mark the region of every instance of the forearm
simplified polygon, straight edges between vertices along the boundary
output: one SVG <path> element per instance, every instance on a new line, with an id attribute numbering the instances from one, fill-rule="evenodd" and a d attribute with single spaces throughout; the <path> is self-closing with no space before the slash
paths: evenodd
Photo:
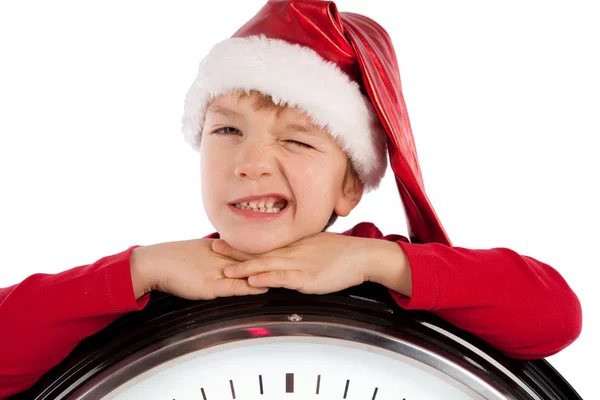
<path id="1" fill-rule="evenodd" d="M 558 272 L 548 265 L 530 257 L 522 256 L 511 250 L 503 248 L 484 250 L 472 250 L 433 243 L 423 244 L 410 244 L 406 238 L 399 235 L 383 236 L 377 227 L 370 223 L 361 223 L 343 234 L 356 237 L 382 239 L 389 244 L 384 247 L 372 242 L 366 277 L 387 287 L 399 306 L 406 309 L 431 311 L 458 327 L 478 336 L 511 357 L 528 359 L 546 357 L 556 353 L 574 341 L 581 332 L 582 320 L 581 306 L 578 298 Z"/>
<path id="2" fill-rule="evenodd" d="M 581 331 L 581 307 L 577 297 L 559 273 L 548 265 L 529 257 L 522 256 L 509 249 L 499 248 L 484 250 L 474 250 L 437 244 L 415 244 L 395 242 L 407 255 L 412 277 L 412 295 L 409 299 L 391 290 L 399 305 L 407 309 L 416 309 L 432 311 L 449 322 L 476 335 L 512 357 L 519 358 L 542 358 L 556 353 L 574 341 Z"/>
<path id="3" fill-rule="evenodd" d="M 130 274 L 129 249 L 121 253 L 101 259 L 92 264 L 78 267 L 58 274 L 38 274 L 28 277 L 22 283 L 0 290 L 0 320 L 4 329 L 0 330 L 0 398 L 25 390 L 32 385 L 46 372 L 66 357 L 81 340 L 101 330 L 117 318 L 125 313 L 143 308 L 149 299 L 147 298 L 136 302 L 133 294 Z"/>
<path id="4" fill-rule="evenodd" d="M 366 240 L 368 260 L 365 264 L 365 278 L 366 280 L 378 283 L 404 296 L 408 297 L 412 297 L 412 274 L 407 255 L 395 242 L 375 239 L 362 239 Z"/>

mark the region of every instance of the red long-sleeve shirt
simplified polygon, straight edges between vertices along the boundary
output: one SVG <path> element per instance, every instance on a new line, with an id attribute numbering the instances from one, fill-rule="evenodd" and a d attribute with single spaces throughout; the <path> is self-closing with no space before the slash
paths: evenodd
<path id="1" fill-rule="evenodd" d="M 575 340 L 581 332 L 582 316 L 579 300 L 559 273 L 550 266 L 529 257 L 522 256 L 508 249 L 473 250 L 436 244 L 412 244 L 404 237 L 397 235 L 384 236 L 372 223 L 361 223 L 343 235 L 396 241 L 407 255 L 412 273 L 412 298 L 407 298 L 392 291 L 392 295 L 399 305 L 406 309 L 431 311 L 456 326 L 474 334 L 511 357 L 525 359 L 543 358 L 557 353 Z M 56 274 L 36 274 L 13 286 L 0 290 L 0 399 L 29 388 L 46 372 L 66 357 L 81 340 L 101 330 L 123 314 L 145 308 L 151 294 L 135 299 L 131 278 L 129 259 L 134 246 L 122 252 L 103 258 L 91 264 L 78 267 Z"/>

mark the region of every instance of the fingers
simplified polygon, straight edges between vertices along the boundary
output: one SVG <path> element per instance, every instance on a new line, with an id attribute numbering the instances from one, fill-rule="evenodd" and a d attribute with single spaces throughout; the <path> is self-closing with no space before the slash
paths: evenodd
<path id="1" fill-rule="evenodd" d="M 293 266 L 292 262 L 287 259 L 271 257 L 260 257 L 233 265 L 226 267 L 223 272 L 227 278 L 246 278 L 255 275 L 275 270 L 291 270 Z"/>
<path id="2" fill-rule="evenodd" d="M 212 242 L 212 249 L 215 253 L 240 261 L 245 261 L 250 260 L 256 258 L 256 256 L 251 255 L 238 250 L 229 245 L 227 242 L 221 239 L 218 239 Z"/>
<path id="3" fill-rule="evenodd" d="M 293 290 L 302 290 L 306 279 L 306 274 L 301 271 L 295 270 L 277 270 L 257 274 L 248 278 L 249 285 L 256 287 L 278 287 Z"/>
<path id="4" fill-rule="evenodd" d="M 262 294 L 267 292 L 268 288 L 255 285 L 251 286 L 246 279 L 218 279 L 213 284 L 213 293 L 215 297 L 223 297 L 238 296 Z"/>

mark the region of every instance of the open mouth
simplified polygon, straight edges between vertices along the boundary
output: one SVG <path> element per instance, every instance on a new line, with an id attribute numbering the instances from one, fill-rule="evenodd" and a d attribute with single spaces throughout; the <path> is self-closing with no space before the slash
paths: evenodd
<path id="1" fill-rule="evenodd" d="M 240 209 L 245 210 L 263 213 L 273 213 L 275 214 L 280 212 L 287 207 L 288 203 L 286 199 L 275 197 L 266 197 L 247 202 L 242 202 L 233 204 L 236 208 Z"/>

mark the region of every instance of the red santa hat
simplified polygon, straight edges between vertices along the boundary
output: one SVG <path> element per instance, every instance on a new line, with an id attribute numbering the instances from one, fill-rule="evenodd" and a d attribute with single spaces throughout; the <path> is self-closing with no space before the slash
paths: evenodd
<path id="1" fill-rule="evenodd" d="M 339 12 L 333 1 L 313 0 L 269 0 L 262 9 L 230 38 L 215 45 L 200 63 L 197 76 L 186 97 L 182 130 L 187 141 L 195 148 L 199 149 L 204 115 L 208 104 L 216 96 L 235 90 L 249 91 L 256 90 L 271 96 L 276 103 L 296 106 L 306 112 L 315 123 L 327 129 L 347 153 L 367 191 L 378 187 L 387 167 L 387 151 L 404 207 L 411 241 L 419 243 L 434 242 L 451 244 L 425 193 L 414 142 L 403 96 L 396 56 L 389 36 L 381 26 L 367 17 L 353 13 Z"/>

